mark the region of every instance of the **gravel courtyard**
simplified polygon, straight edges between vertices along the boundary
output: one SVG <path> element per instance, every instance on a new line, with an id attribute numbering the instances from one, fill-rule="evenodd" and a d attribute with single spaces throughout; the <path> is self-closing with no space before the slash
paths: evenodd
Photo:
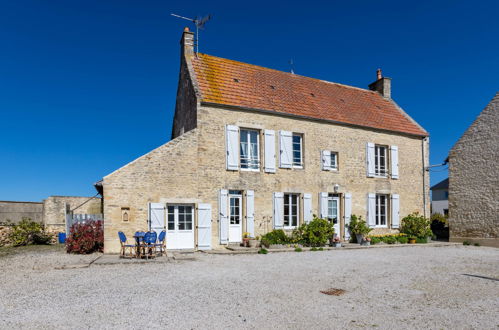
<path id="1" fill-rule="evenodd" d="M 60 249 L 30 251 L 8 256 L 0 256 L 1 278 L 0 297 L 0 328 L 121 328 L 218 329 L 239 328 L 322 329 L 369 328 L 390 329 L 413 328 L 448 329 L 499 329 L 499 281 L 464 275 L 469 274 L 499 279 L 499 249 L 468 246 L 428 247 L 415 247 L 377 248 L 357 250 L 276 253 L 265 255 L 216 255 L 197 253 L 195 261 L 140 264 L 94 265 L 81 269 L 56 269 L 65 264 L 88 263 L 98 256 L 73 256 L 64 254 Z M 327 295 L 319 292 L 330 288 L 345 289 L 345 293 L 339 296 Z"/>

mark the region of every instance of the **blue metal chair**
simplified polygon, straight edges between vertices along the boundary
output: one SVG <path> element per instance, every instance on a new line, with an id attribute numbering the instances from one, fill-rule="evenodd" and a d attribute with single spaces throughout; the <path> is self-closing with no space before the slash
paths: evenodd
<path id="1" fill-rule="evenodd" d="M 121 231 L 119 231 L 118 234 L 120 241 L 121 249 L 120 253 L 120 257 L 124 258 L 127 257 L 126 250 L 128 249 L 130 252 L 129 257 L 133 257 L 135 249 L 136 246 L 131 244 L 125 244 L 127 243 L 127 239 L 125 234 Z"/>
<path id="2" fill-rule="evenodd" d="M 166 249 L 166 231 L 164 230 L 162 231 L 161 231 L 158 237 L 158 243 L 155 244 L 155 248 L 159 248 L 159 255 L 161 256 L 165 253 Z"/>
<path id="3" fill-rule="evenodd" d="M 143 245 L 144 255 L 147 257 L 145 258 L 154 257 L 153 252 L 155 247 L 156 239 L 157 241 L 157 236 L 156 232 L 152 231 L 145 233 L 143 240 Z"/>

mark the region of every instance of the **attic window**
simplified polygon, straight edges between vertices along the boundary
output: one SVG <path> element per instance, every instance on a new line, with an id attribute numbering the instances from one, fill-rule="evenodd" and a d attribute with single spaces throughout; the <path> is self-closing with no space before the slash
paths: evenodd
<path id="1" fill-rule="evenodd" d="M 238 82 L 240 81 L 236 78 L 232 79 L 235 81 L 233 82 Z"/>
<path id="2" fill-rule="evenodd" d="M 376 106 L 377 108 L 381 110 L 381 107 L 377 105 Z"/>
<path id="3" fill-rule="evenodd" d="M 270 88 L 274 90 L 275 90 L 275 86 L 271 85 L 270 84 Z"/>
<path id="4" fill-rule="evenodd" d="M 315 94 L 314 93 L 310 93 L 311 96 L 314 97 L 315 97 Z"/>
<path id="5" fill-rule="evenodd" d="M 340 99 L 341 102 L 345 103 L 344 99 Z"/>

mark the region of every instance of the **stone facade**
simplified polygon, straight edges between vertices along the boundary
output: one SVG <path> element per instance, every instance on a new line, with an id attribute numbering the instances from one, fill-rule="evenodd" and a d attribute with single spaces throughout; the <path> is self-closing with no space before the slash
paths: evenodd
<path id="1" fill-rule="evenodd" d="M 449 153 L 449 219 L 450 241 L 456 241 L 469 240 L 499 247 L 499 130 L 499 92 L 496 95 L 454 146 Z"/>
<path id="2" fill-rule="evenodd" d="M 0 201 L 0 224 L 5 224 L 9 223 L 14 224 L 18 223 L 24 218 L 28 218 L 36 222 L 41 223 L 43 215 L 43 203 L 39 202 L 28 202 L 6 201 Z"/>
<path id="3" fill-rule="evenodd" d="M 423 147 L 426 166 L 428 158 L 428 140 L 423 141 L 420 137 L 416 137 L 358 128 L 241 110 L 237 111 L 213 107 L 201 106 L 198 112 L 198 128 L 186 133 L 129 164 L 104 178 L 105 252 L 118 252 L 117 231 L 122 230 L 130 237 L 136 230 L 146 230 L 148 225 L 148 202 L 175 203 L 210 203 L 212 207 L 212 247 L 219 247 L 218 208 L 218 193 L 220 189 L 255 190 L 255 231 L 258 236 L 272 229 L 273 206 L 272 193 L 279 192 L 312 193 L 312 210 L 318 215 L 318 192 L 333 192 L 335 183 L 339 185 L 339 194 L 352 193 L 352 213 L 366 217 L 367 209 L 367 193 L 400 194 L 400 217 L 416 212 L 429 214 L 428 176 L 425 177 L 425 185 L 423 189 Z M 262 133 L 264 129 L 284 129 L 302 133 L 304 137 L 304 169 L 278 169 L 275 174 L 261 172 L 227 171 L 225 161 L 225 124 L 237 125 L 241 127 L 257 129 Z M 399 150 L 399 179 L 379 178 L 367 178 L 366 173 L 366 141 L 389 145 L 397 145 Z M 339 172 L 321 171 L 320 152 L 323 148 L 339 152 Z M 130 220 L 125 223 L 121 218 L 122 207 L 130 209 Z M 375 233 L 393 231 L 389 229 L 376 229 Z"/>
<path id="4" fill-rule="evenodd" d="M 51 196 L 43 201 L 43 221 L 46 231 L 52 233 L 65 232 L 66 216 L 66 211 L 72 210 L 82 204 L 86 203 L 72 212 L 75 214 L 102 214 L 102 198 L 93 197 L 59 196 Z"/>

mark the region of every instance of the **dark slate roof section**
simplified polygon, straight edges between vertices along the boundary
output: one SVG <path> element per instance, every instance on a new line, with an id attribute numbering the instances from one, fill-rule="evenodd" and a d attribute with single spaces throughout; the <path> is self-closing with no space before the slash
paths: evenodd
<path id="1" fill-rule="evenodd" d="M 431 187 L 430 189 L 433 190 L 448 189 L 449 185 L 449 179 L 447 178 Z"/>

